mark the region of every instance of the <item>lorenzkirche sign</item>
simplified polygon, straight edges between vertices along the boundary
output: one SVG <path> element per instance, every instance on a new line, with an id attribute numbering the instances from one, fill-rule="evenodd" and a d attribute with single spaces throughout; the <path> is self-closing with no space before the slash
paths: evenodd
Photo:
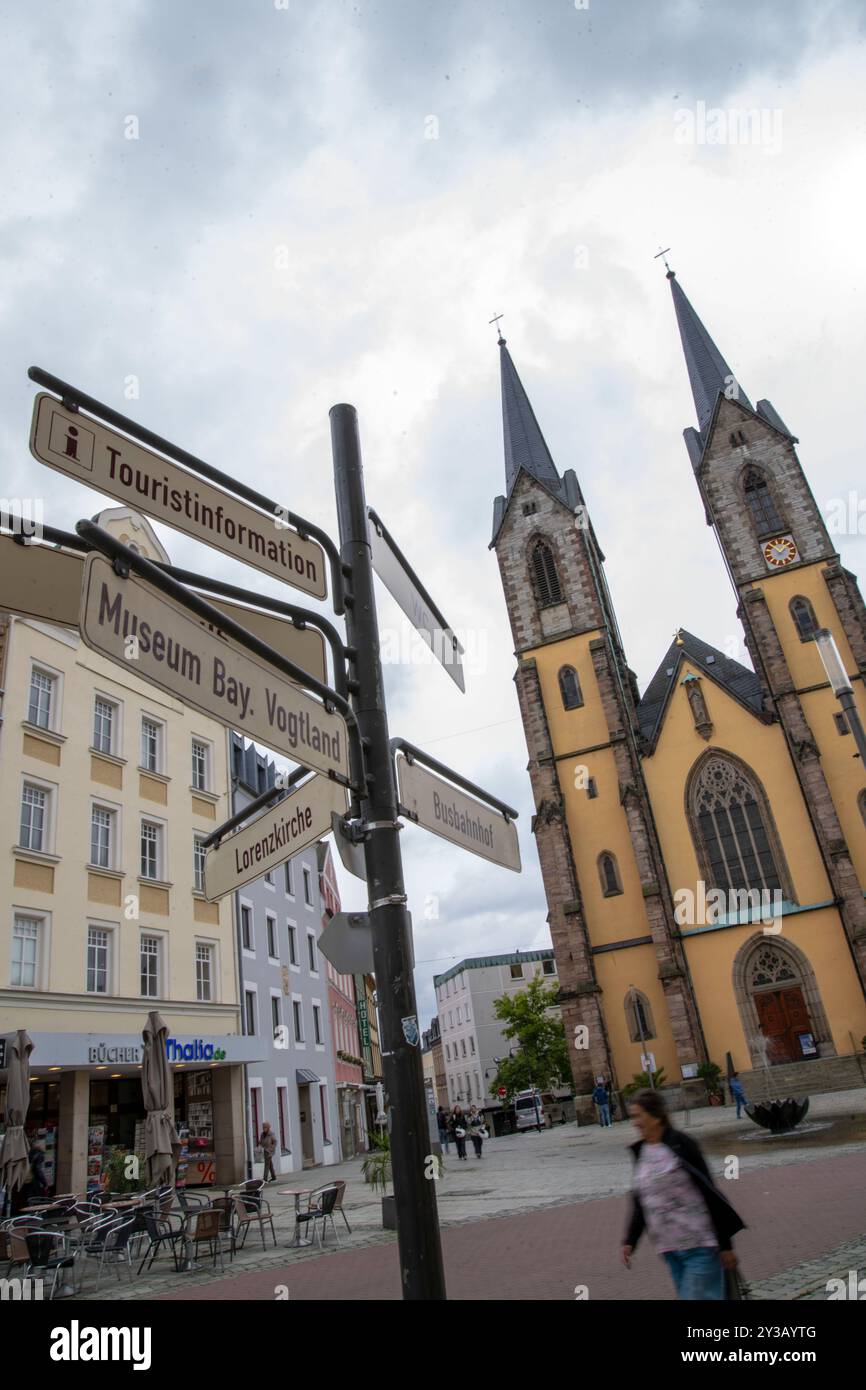
<path id="1" fill-rule="evenodd" d="M 190 706 L 315 770 L 348 775 L 347 726 L 342 715 L 325 707 L 261 660 L 241 650 L 236 644 L 207 630 L 188 611 L 140 578 L 121 579 L 104 556 L 91 552 L 85 563 L 79 624 L 82 638 L 89 647 Z"/>

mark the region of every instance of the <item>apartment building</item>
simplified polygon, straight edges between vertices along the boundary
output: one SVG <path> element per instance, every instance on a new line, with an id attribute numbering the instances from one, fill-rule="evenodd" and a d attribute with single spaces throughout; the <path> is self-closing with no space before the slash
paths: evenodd
<path id="1" fill-rule="evenodd" d="M 239 1013 L 238 976 L 230 899 L 216 905 L 204 901 L 202 838 L 229 815 L 226 729 L 136 677 L 134 660 L 126 670 L 89 650 L 74 630 L 0 611 L 0 685 L 3 691 L 0 731 L 0 774 L 5 791 L 0 807 L 0 1035 L 25 1027 L 34 1043 L 29 1127 L 44 1132 L 51 1161 L 49 1175 L 59 1190 L 83 1190 L 98 1174 L 112 1146 L 135 1148 L 144 1116 L 140 1082 L 142 1031 L 149 1010 L 159 1010 L 171 1031 L 176 1117 L 196 1139 L 194 1180 L 231 1182 L 243 1176 L 243 1064 L 258 1058 L 259 1039 L 243 1036 Z M 122 506 L 100 512 L 98 524 L 151 559 L 167 562 L 169 558 L 148 522 Z"/>
<path id="2" fill-rule="evenodd" d="M 354 978 L 351 974 L 340 973 L 326 960 L 330 1022 L 335 1063 L 336 1090 L 343 1158 L 349 1158 L 368 1149 L 364 1076 Z M 333 856 L 329 843 L 322 841 L 317 846 L 320 890 L 323 914 L 323 927 L 342 909 Z"/>
<path id="3" fill-rule="evenodd" d="M 495 1015 L 493 1006 L 496 999 L 526 988 L 533 976 L 539 975 L 551 985 L 558 984 L 553 949 L 467 959 L 434 979 L 447 1091 L 447 1105 L 475 1103 L 479 1108 L 499 1105 L 498 1097 L 490 1091 L 496 1074 L 496 1058 L 506 1056 L 514 1044 L 505 1038 L 500 1020 Z"/>

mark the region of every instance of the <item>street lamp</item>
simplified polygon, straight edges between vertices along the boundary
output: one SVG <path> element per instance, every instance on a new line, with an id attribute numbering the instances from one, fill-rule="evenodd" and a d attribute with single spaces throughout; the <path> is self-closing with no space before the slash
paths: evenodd
<path id="1" fill-rule="evenodd" d="M 815 631 L 814 638 L 829 681 L 844 713 L 845 718 L 853 736 L 864 767 L 866 767 L 866 734 L 856 704 L 851 683 L 832 633 L 828 628 L 820 628 Z"/>

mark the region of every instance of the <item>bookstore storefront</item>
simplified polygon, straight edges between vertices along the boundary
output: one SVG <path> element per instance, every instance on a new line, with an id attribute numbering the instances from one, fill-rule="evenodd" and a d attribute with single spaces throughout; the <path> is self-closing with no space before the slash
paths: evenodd
<path id="1" fill-rule="evenodd" d="M 143 1155 L 145 1114 L 141 1088 L 142 1035 L 67 1034 L 31 1032 L 31 1103 L 26 1124 L 27 1134 L 44 1142 L 52 1191 L 93 1191 L 100 1186 L 115 1187 L 126 1154 Z M 175 1122 L 182 1145 L 176 1179 L 189 1185 L 230 1184 L 245 1178 L 243 1099 L 243 1064 L 261 1060 L 261 1041 L 253 1036 L 224 1035 L 207 1037 L 169 1036 L 166 1047 L 173 1083 Z"/>

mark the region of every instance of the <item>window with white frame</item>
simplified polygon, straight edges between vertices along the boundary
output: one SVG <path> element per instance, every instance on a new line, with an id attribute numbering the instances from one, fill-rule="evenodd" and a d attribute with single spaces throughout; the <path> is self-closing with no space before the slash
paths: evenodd
<path id="1" fill-rule="evenodd" d="M 94 804 L 91 809 L 91 840 L 90 863 L 94 866 L 107 869 L 113 868 L 116 839 L 116 812 L 105 806 Z"/>
<path id="2" fill-rule="evenodd" d="M 54 729 L 56 701 L 57 677 L 33 665 L 31 672 L 27 722 L 44 729 Z"/>
<path id="3" fill-rule="evenodd" d="M 23 848 L 47 853 L 49 849 L 49 833 L 50 793 L 47 789 L 25 781 L 22 792 L 19 845 Z"/>
<path id="4" fill-rule="evenodd" d="M 206 742 L 196 739 L 192 739 L 192 787 L 196 790 L 209 790 L 210 784 L 209 762 L 210 758 L 210 747 Z"/>
<path id="5" fill-rule="evenodd" d="M 277 918 L 269 914 L 266 917 L 266 921 L 268 952 L 269 957 L 273 959 L 278 959 L 279 955 L 277 939 Z"/>
<path id="6" fill-rule="evenodd" d="M 214 1000 L 214 960 L 215 948 L 211 943 L 197 942 L 195 950 L 196 992 L 197 1000 L 201 1002 L 209 1002 Z"/>
<path id="7" fill-rule="evenodd" d="M 248 989 L 245 993 L 246 1026 L 248 1035 L 253 1035 L 257 1032 L 256 1019 L 256 992 Z"/>
<path id="8" fill-rule="evenodd" d="M 317 1045 L 323 1045 L 321 1021 L 321 1005 L 314 1004 L 312 1009 L 314 1026 L 314 1040 Z"/>
<path id="9" fill-rule="evenodd" d="M 450 1063 L 450 1044 L 446 1043 L 445 1046 L 445 1060 Z"/>
<path id="10" fill-rule="evenodd" d="M 316 973 L 318 969 L 316 946 L 316 938 L 311 932 L 308 936 L 308 950 L 309 966 L 311 973 Z"/>
<path id="11" fill-rule="evenodd" d="M 297 957 L 297 943 L 296 928 L 292 923 L 287 923 L 289 955 L 289 960 L 291 965 L 297 966 L 298 962 Z"/>
<path id="12" fill-rule="evenodd" d="M 274 887 L 274 880 L 272 871 L 269 870 L 264 873 L 263 878 L 265 883 L 270 887 Z"/>
<path id="13" fill-rule="evenodd" d="M 309 906 L 313 906 L 311 872 L 307 866 L 303 866 L 304 902 Z"/>
<path id="14" fill-rule="evenodd" d="M 100 753 L 115 754 L 117 745 L 117 734 L 118 708 L 116 704 L 100 696 L 96 696 L 94 702 L 93 739 L 93 748 Z"/>
<path id="15" fill-rule="evenodd" d="M 140 877 L 159 881 L 162 871 L 162 849 L 163 827 L 156 823 L 142 819 L 140 833 Z"/>
<path id="16" fill-rule="evenodd" d="M 194 864 L 194 888 L 196 892 L 204 892 L 204 869 L 206 853 L 204 845 L 204 836 L 195 835 L 193 860 Z"/>
<path id="17" fill-rule="evenodd" d="M 302 1002 L 298 999 L 293 999 L 292 1007 L 293 1011 L 293 1021 L 295 1040 L 296 1043 L 304 1043 L 302 1011 Z"/>
<path id="18" fill-rule="evenodd" d="M 39 985 L 40 950 L 41 938 L 44 929 L 43 919 L 37 916 L 23 913 L 16 913 L 14 919 L 11 958 L 11 973 L 10 982 L 13 987 L 36 989 Z"/>
<path id="19" fill-rule="evenodd" d="M 282 1028 L 281 1005 L 281 1000 L 279 995 L 271 995 L 271 1001 L 272 1017 L 271 1021 L 272 1025 L 272 1035 L 276 1041 L 280 1036 L 280 1029 Z"/>
<path id="20" fill-rule="evenodd" d="M 162 969 L 162 942 L 161 937 L 143 934 L 140 943 L 140 965 L 141 993 L 143 997 L 155 998 L 160 997 L 160 989 Z"/>
<path id="21" fill-rule="evenodd" d="M 292 865 L 291 859 L 285 861 L 284 868 L 285 892 L 294 897 Z"/>
<path id="22" fill-rule="evenodd" d="M 476 1054 L 475 1053 L 475 1041 L 474 1036 L 470 1036 L 470 1050 L 472 1055 Z"/>
<path id="23" fill-rule="evenodd" d="M 86 989 L 87 993 L 106 994 L 109 990 L 109 978 L 111 934 L 107 928 L 89 926 L 88 931 L 87 948 Z"/>
<path id="24" fill-rule="evenodd" d="M 253 950 L 253 937 L 252 908 L 246 904 L 241 904 L 241 925 L 242 947 L 247 950 Z"/>
<path id="25" fill-rule="evenodd" d="M 144 715 L 141 721 L 141 734 L 140 765 L 143 770 L 158 773 L 162 772 L 162 724 Z"/>

